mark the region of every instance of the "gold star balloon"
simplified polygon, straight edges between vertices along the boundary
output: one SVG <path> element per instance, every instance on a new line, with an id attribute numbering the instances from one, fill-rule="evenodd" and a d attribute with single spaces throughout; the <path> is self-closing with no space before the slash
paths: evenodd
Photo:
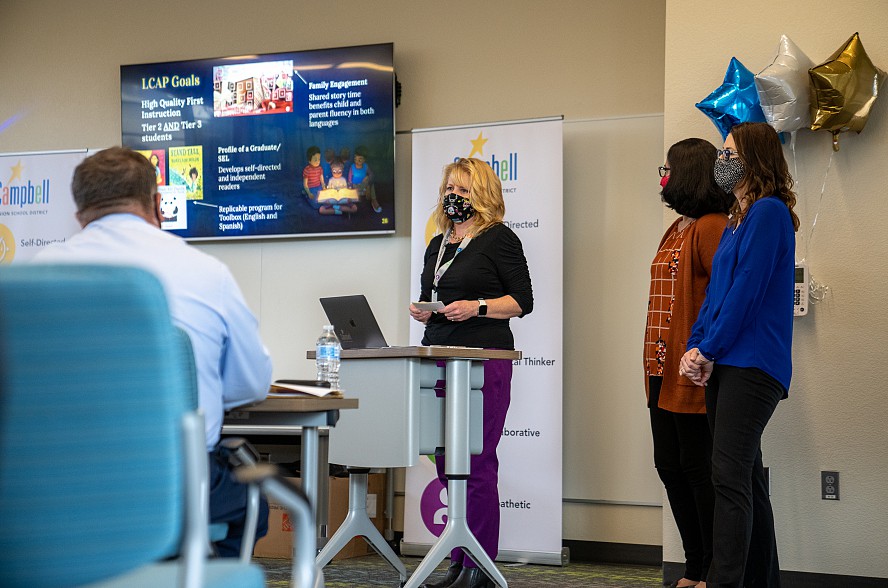
<path id="1" fill-rule="evenodd" d="M 872 107 L 878 95 L 880 87 L 886 78 L 886 73 L 874 65 L 866 53 L 857 32 L 825 62 L 810 69 L 809 74 L 811 81 L 811 130 L 823 129 L 833 133 L 833 148 L 838 151 L 838 133 L 850 131 L 862 132 Z"/>

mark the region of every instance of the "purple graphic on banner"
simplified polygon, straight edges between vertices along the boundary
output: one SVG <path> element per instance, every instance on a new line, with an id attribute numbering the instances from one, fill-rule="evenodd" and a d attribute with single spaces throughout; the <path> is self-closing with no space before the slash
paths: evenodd
<path id="1" fill-rule="evenodd" d="M 443 532 L 447 521 L 447 494 L 446 489 L 438 478 L 434 478 L 426 487 L 422 495 L 420 503 L 420 512 L 422 520 L 426 527 L 433 535 L 438 536 Z"/>

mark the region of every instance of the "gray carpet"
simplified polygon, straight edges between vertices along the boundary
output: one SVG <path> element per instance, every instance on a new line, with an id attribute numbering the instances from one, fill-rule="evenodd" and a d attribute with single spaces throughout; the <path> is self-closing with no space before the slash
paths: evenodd
<path id="1" fill-rule="evenodd" d="M 586 588 L 662 588 L 662 576 L 660 567 L 580 563 L 571 563 L 563 567 L 535 565 L 498 564 L 499 568 L 511 588 L 541 588 L 545 587 Z M 331 588 L 357 587 L 399 586 L 399 579 L 396 571 L 377 555 L 332 561 L 324 570 L 326 586 Z M 255 559 L 266 571 L 268 587 L 286 588 L 291 577 L 289 560 L 267 559 Z M 401 557 L 409 575 L 419 564 L 422 559 L 413 557 Z M 444 561 L 431 578 L 431 582 L 443 577 L 448 562 Z"/>

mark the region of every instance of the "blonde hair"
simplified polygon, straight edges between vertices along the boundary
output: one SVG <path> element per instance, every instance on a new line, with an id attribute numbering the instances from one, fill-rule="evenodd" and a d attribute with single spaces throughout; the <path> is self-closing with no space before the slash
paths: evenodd
<path id="1" fill-rule="evenodd" d="M 444 233 L 453 226 L 453 222 L 443 213 L 442 203 L 450 176 L 458 184 L 470 189 L 469 200 L 475 211 L 473 233 L 476 237 L 495 224 L 501 223 L 505 213 L 505 206 L 502 194 L 502 183 L 488 163 L 476 158 L 462 158 L 444 167 L 436 209 L 433 216 L 438 231 Z"/>

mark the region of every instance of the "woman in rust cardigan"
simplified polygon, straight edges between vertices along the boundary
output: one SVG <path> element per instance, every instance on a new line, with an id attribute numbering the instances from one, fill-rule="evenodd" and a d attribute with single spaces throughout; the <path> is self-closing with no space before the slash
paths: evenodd
<path id="1" fill-rule="evenodd" d="M 666 490 L 673 515 L 682 539 L 686 562 L 683 576 L 672 583 L 673 588 L 703 585 L 712 555 L 712 525 L 714 494 L 711 479 L 711 436 L 705 410 L 704 390 L 677 372 L 692 326 L 705 297 L 714 255 L 728 219 L 727 214 L 732 202 L 714 181 L 713 168 L 717 156 L 715 147 L 705 140 L 692 138 L 677 142 L 668 150 L 666 164 L 659 168 L 661 177 L 661 197 L 666 205 L 681 215 L 665 232 L 651 266 L 651 281 L 644 349 L 644 369 L 654 446 L 655 466 Z"/>

